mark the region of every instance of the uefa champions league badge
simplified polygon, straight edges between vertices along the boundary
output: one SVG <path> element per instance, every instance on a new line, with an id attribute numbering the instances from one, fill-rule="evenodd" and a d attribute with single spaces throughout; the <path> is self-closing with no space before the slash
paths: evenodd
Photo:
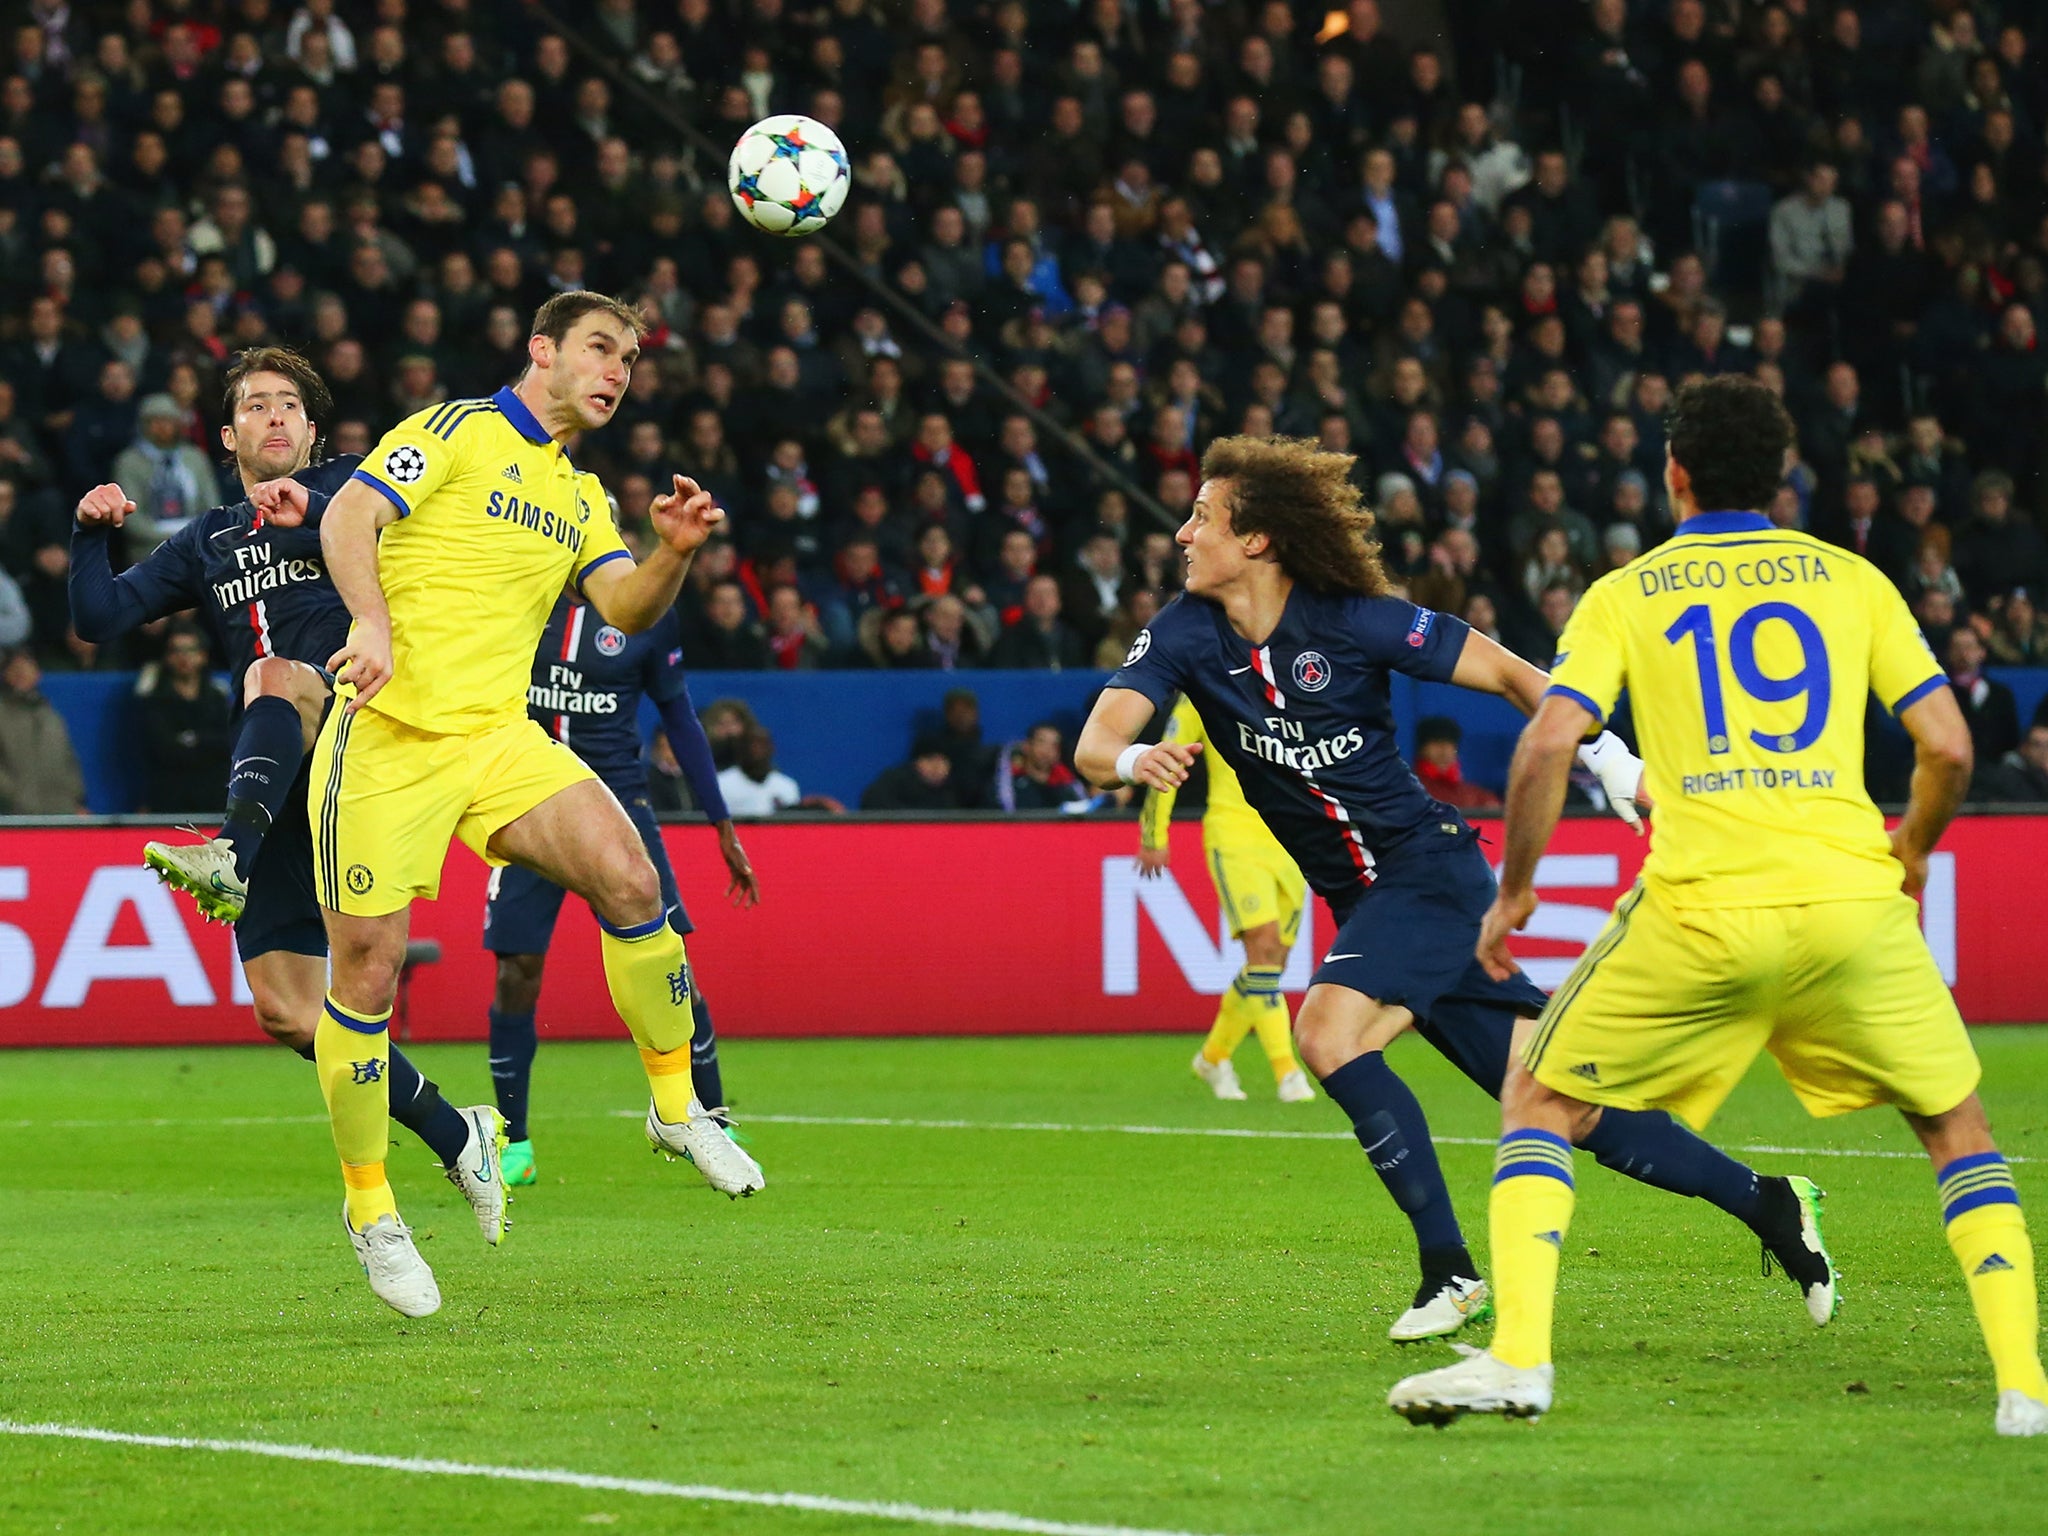
<path id="1" fill-rule="evenodd" d="M 1301 653 L 1295 659 L 1292 666 L 1292 679 L 1298 689 L 1307 693 L 1319 692 L 1327 686 L 1332 676 L 1331 666 L 1324 654 L 1310 649 Z"/>
<path id="2" fill-rule="evenodd" d="M 392 449 L 385 458 L 383 468 L 391 479 L 401 484 L 410 484 L 419 480 L 426 469 L 426 459 L 421 450 L 413 445 L 405 444 Z"/>

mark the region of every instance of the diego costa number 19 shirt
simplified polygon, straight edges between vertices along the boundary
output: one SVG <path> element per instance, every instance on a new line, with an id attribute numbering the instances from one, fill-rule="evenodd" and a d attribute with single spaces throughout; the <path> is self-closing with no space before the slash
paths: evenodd
<path id="1" fill-rule="evenodd" d="M 1670 541 L 1597 582 L 1586 592 L 1561 638 L 1549 691 L 1573 699 L 1604 721 L 1627 686 L 1654 812 L 1644 877 L 1677 905 L 1707 907 L 1773 906 L 1897 894 L 1901 879 L 1881 817 L 1864 786 L 1864 704 L 1870 693 L 1895 714 L 1947 683 L 1899 592 L 1873 565 L 1851 553 L 1752 513 L 1714 512 L 1687 518 Z"/>

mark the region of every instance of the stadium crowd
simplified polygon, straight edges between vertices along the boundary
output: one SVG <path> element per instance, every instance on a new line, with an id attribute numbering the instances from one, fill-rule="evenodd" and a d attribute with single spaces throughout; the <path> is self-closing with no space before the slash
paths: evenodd
<path id="1" fill-rule="evenodd" d="M 2048 405 L 2048 88 L 2028 7 L 1681 0 L 1452 0 L 1402 9 L 1417 37 L 1392 36 L 1375 1 L 601 0 L 575 8 L 484 0 L 32 0 L 9 6 L 0 101 L 0 642 L 25 654 L 0 691 L 0 741 L 29 734 L 34 669 L 147 667 L 141 730 L 174 741 L 209 730 L 189 629 L 100 653 L 70 630 L 65 586 L 72 504 L 89 485 L 114 478 L 140 507 L 123 534 L 132 561 L 222 494 L 220 373 L 235 348 L 277 339 L 308 351 L 333 388 L 326 451 L 361 452 L 403 414 L 501 385 L 523 364 L 527 317 L 549 292 L 590 285 L 632 297 L 651 330 L 619 420 L 575 452 L 605 479 L 634 535 L 651 494 L 680 470 L 718 494 L 732 527 L 699 558 L 684 597 L 689 661 L 698 669 L 1111 667 L 1178 580 L 1171 530 L 1193 499 L 1202 448 L 1221 432 L 1296 433 L 1355 454 L 1392 571 L 1417 601 L 1461 616 L 1543 665 L 1585 584 L 1666 537 L 1661 411 L 1688 376 L 1745 371 L 1784 395 L 1801 447 L 1771 516 L 1870 556 L 1905 590 L 1979 728 L 1980 761 L 2048 799 L 2048 747 L 1982 667 L 2048 662 L 2041 428 Z M 747 228 L 724 191 L 722 153 L 748 122 L 778 110 L 810 112 L 843 134 L 856 187 L 830 232 L 849 262 Z M 928 741 L 884 797 L 931 799 L 944 750 Z M 1045 415 L 1039 422 L 976 372 L 980 363 Z M 1045 751 L 1028 749 L 1014 779 L 1031 786 Z"/>

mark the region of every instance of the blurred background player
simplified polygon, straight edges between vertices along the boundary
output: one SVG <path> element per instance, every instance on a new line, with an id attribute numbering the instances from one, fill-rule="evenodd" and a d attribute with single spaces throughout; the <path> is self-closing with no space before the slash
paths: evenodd
<path id="1" fill-rule="evenodd" d="M 1828 1117 L 1887 1102 L 1901 1110 L 1933 1162 L 1948 1240 L 1963 1272 L 1995 1369 L 1999 1436 L 2048 1436 L 2048 1384 L 2039 1355 L 2033 1249 L 2012 1176 L 1990 1135 L 1973 1047 L 1920 928 L 1916 903 L 1932 848 L 1958 808 L 1971 776 L 1972 742 L 1956 698 L 1897 590 L 1864 558 L 1768 520 L 1792 442 L 1791 420 L 1766 386 L 1732 375 L 1681 388 L 1671 410 L 1665 485 L 1680 522 L 1655 567 L 1678 580 L 1639 580 L 1635 567 L 1601 579 L 1572 617 L 1544 703 L 1520 740 L 1510 776 L 1501 886 L 1482 928 L 1477 955 L 1495 979 L 1517 974 L 1505 942 L 1536 910 L 1533 870 L 1557 822 L 1575 744 L 1629 693 L 1658 807 L 1656 835 L 1641 877 L 1539 1019 L 1521 1029 L 1506 1091 L 1489 1217 L 1501 1312 L 1491 1350 L 1396 1384 L 1388 1404 L 1415 1423 L 1442 1423 L 1468 1411 L 1535 1418 L 1552 1405 L 1551 1325 L 1561 1254 L 1575 1206 L 1571 1142 L 1592 1116 L 1667 1106 L 1702 1128 L 1766 1048 L 1809 1113 Z M 1916 761 L 1905 815 L 1890 835 L 1863 779 L 1865 707 L 1873 693 L 1913 737 Z"/>
<path id="2" fill-rule="evenodd" d="M 1248 1033 L 1255 1032 L 1268 1058 L 1282 1103 L 1306 1102 L 1315 1095 L 1293 1052 L 1291 1023 L 1280 980 L 1304 916 L 1307 888 L 1302 874 L 1245 799 L 1235 774 L 1220 754 L 1210 753 L 1202 760 L 1207 773 L 1207 798 L 1201 823 L 1205 858 L 1231 936 L 1243 945 L 1244 964 L 1223 995 L 1210 1033 L 1192 1060 L 1192 1068 L 1220 1100 L 1243 1100 L 1246 1096 L 1230 1059 Z M 1171 818 L 1179 787 L 1147 788 L 1140 811 L 1141 847 L 1137 862 L 1142 878 L 1155 878 L 1169 866 Z M 1185 696 L 1175 703 L 1163 739 L 1187 744 L 1207 741 L 1202 718 Z"/>
<path id="3" fill-rule="evenodd" d="M 234 747 L 227 820 L 219 837 L 188 845 L 147 844 L 144 859 L 167 883 L 194 895 L 203 913 L 231 922 L 257 1020 L 266 1033 L 311 1060 L 327 973 L 327 941 L 314 892 L 305 758 L 331 695 L 321 665 L 345 639 L 349 616 L 321 562 L 317 530 L 268 524 L 249 501 L 206 511 L 117 577 L 111 569 L 108 543 L 135 505 L 116 484 L 90 490 L 77 507 L 69 576 L 74 622 L 81 635 L 99 644 L 169 614 L 196 608 L 245 705 Z M 285 476 L 299 476 L 301 512 L 316 518 L 330 491 L 353 472 L 359 459 L 345 455 L 310 468 L 327 393 L 318 373 L 299 354 L 274 346 L 242 353 L 226 375 L 227 426 L 222 431 L 246 491 Z M 487 1242 L 502 1237 L 504 1198 L 492 1155 L 499 1134 L 497 1113 L 487 1106 L 458 1110 L 395 1048 L 388 1062 L 391 1116 L 422 1137 L 475 1212 Z"/>
<path id="4" fill-rule="evenodd" d="M 728 896 L 746 908 L 759 902 L 759 884 L 737 835 L 720 789 L 709 742 L 687 689 L 679 621 L 673 608 L 651 629 L 628 637 L 585 604 L 565 597 L 556 604 L 535 656 L 528 696 L 528 715 L 591 767 L 623 806 L 657 872 L 669 924 L 683 937 L 692 931 L 651 804 L 638 727 L 643 696 L 656 704 L 664 732 L 698 809 L 714 824 L 730 878 Z M 483 946 L 497 956 L 495 994 L 489 1017 L 490 1071 L 509 1139 L 501 1162 L 508 1185 L 530 1185 L 537 1178 L 528 1122 L 530 1080 L 537 1044 L 535 1015 L 547 954 L 566 891 L 540 873 L 507 865 L 491 873 Z M 729 1127 L 712 1017 L 699 982 L 692 987 L 691 1075 L 707 1113 Z"/>

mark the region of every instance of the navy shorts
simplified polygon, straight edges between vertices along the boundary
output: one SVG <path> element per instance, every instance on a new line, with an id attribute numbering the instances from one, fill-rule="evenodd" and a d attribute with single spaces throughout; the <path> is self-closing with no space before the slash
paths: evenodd
<path id="1" fill-rule="evenodd" d="M 486 907 L 483 948 L 497 955 L 546 954 L 567 891 L 543 876 L 515 864 L 494 869 Z M 686 937 L 694 928 L 681 902 L 672 870 L 649 799 L 643 793 L 619 798 L 640 836 L 658 875 L 663 902 L 672 928 Z"/>
<path id="2" fill-rule="evenodd" d="M 1473 831 L 1465 828 L 1457 839 L 1389 860 L 1353 906 L 1338 918 L 1338 932 L 1312 982 L 1342 986 L 1386 1004 L 1405 1006 L 1416 1016 L 1418 1033 L 1487 1093 L 1498 1098 L 1504 1080 L 1515 1021 L 1541 1013 L 1547 996 L 1520 972 L 1501 983 L 1489 977 L 1475 955 L 1481 922 L 1498 888 Z"/>
<path id="3" fill-rule="evenodd" d="M 251 871 L 245 912 L 235 925 L 236 948 L 244 965 L 267 952 L 279 951 L 324 958 L 329 949 L 313 877 L 314 849 L 307 808 L 309 753 L 302 763 L 281 812 L 267 834 Z"/>

